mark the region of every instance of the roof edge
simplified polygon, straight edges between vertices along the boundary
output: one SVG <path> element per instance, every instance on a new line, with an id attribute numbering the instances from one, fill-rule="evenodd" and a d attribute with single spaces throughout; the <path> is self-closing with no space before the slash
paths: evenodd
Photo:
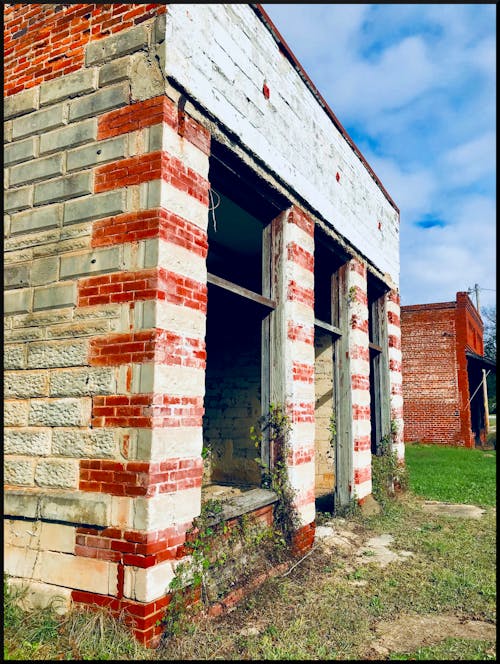
<path id="1" fill-rule="evenodd" d="M 399 208 L 387 191 L 380 180 L 350 136 L 331 109 L 301 65 L 284 39 L 260 3 L 251 3 L 250 6 L 272 35 L 281 51 L 287 58 L 295 69 L 341 134 L 366 168 L 388 201 L 398 214 L 400 214 Z"/>

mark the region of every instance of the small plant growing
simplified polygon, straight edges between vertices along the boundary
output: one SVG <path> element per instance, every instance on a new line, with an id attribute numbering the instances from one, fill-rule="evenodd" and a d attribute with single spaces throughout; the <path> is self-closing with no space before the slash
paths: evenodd
<path id="1" fill-rule="evenodd" d="M 406 467 L 398 461 L 397 454 L 393 449 L 393 445 L 398 431 L 397 422 L 392 419 L 390 433 L 382 438 L 378 447 L 376 455 L 372 455 L 372 489 L 374 498 L 382 505 L 386 504 L 388 500 L 394 498 L 396 491 L 405 491 L 408 487 L 408 476 Z"/>

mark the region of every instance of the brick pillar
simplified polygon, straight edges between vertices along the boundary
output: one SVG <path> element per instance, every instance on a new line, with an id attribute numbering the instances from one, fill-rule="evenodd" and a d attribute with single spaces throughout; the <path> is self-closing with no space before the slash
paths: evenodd
<path id="1" fill-rule="evenodd" d="M 386 296 L 386 301 L 388 332 L 389 379 L 390 387 L 390 416 L 396 427 L 396 431 L 393 435 L 393 451 L 397 453 L 398 460 L 404 461 L 404 431 L 403 408 L 402 367 L 401 334 L 400 309 L 400 298 L 397 290 L 391 290 Z"/>
<path id="2" fill-rule="evenodd" d="M 358 501 L 372 493 L 370 434 L 371 436 L 370 411 L 370 374 L 368 318 L 367 279 L 366 265 L 356 259 L 352 259 L 348 262 L 346 272 L 347 306 L 349 325 L 348 339 L 349 369 L 351 381 L 351 396 L 353 459 L 352 467 L 353 471 L 352 490 Z"/>
<path id="3" fill-rule="evenodd" d="M 272 366 L 271 389 L 271 401 L 285 404 L 292 423 L 288 468 L 291 484 L 296 493 L 295 505 L 301 521 L 301 529 L 297 534 L 295 545 L 297 550 L 303 550 L 311 546 L 314 538 L 315 500 L 314 486 L 315 478 L 314 451 L 314 409 L 315 403 L 314 380 L 314 222 L 297 207 L 292 207 L 277 217 L 272 223 L 274 268 L 273 297 L 279 302 L 273 316 L 273 324 L 271 358 Z"/>

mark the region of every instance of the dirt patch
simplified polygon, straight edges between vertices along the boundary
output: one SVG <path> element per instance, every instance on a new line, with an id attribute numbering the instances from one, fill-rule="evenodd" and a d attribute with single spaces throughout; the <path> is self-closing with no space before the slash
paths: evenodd
<path id="1" fill-rule="evenodd" d="M 455 638 L 481 640 L 496 642 L 496 625 L 481 621 L 465 620 L 453 615 L 440 615 L 432 614 L 423 616 L 417 615 L 403 615 L 394 621 L 378 623 L 375 628 L 375 633 L 378 638 L 370 644 L 365 654 L 366 659 L 375 659 L 386 656 L 391 653 L 411 653 L 424 646 L 434 645 L 447 638 Z"/>

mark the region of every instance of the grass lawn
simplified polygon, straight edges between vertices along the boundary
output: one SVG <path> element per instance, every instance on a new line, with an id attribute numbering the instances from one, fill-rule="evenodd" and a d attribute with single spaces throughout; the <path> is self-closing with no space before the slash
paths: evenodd
<path id="1" fill-rule="evenodd" d="M 334 519 L 335 528 L 348 529 L 359 543 L 379 534 L 392 534 L 392 550 L 411 552 L 411 557 L 381 567 L 368 560 L 360 565 L 355 552 L 340 548 L 326 549 L 321 543 L 288 574 L 270 579 L 227 614 L 215 619 L 196 622 L 185 620 L 180 634 L 171 637 L 157 650 L 141 648 L 126 631 L 124 627 L 101 612 L 74 610 L 64 617 L 57 616 L 48 609 L 24 612 L 14 607 L 12 600 L 7 594 L 4 609 L 4 659 L 32 660 L 81 659 L 102 659 L 182 661 L 191 660 L 354 660 L 381 659 L 370 650 L 381 626 L 395 624 L 406 616 L 433 625 L 437 618 L 480 622 L 491 628 L 496 624 L 496 565 L 495 452 L 413 445 L 406 448 L 411 490 L 385 504 L 383 513 L 366 517 L 356 509 L 350 519 Z M 496 660 L 496 645 L 493 637 L 487 638 L 442 634 L 419 646 L 400 638 L 397 646 L 389 647 L 382 660 Z M 486 511 L 480 519 L 467 519 L 428 513 L 422 509 L 422 498 L 483 505 Z M 318 524 L 328 522 L 332 515 L 318 513 Z"/>
<path id="2" fill-rule="evenodd" d="M 405 455 L 410 481 L 410 488 L 414 494 L 428 499 L 482 506 L 494 506 L 496 502 L 496 450 L 471 449 L 455 447 L 443 447 L 436 445 L 413 444 L 406 446 Z"/>

